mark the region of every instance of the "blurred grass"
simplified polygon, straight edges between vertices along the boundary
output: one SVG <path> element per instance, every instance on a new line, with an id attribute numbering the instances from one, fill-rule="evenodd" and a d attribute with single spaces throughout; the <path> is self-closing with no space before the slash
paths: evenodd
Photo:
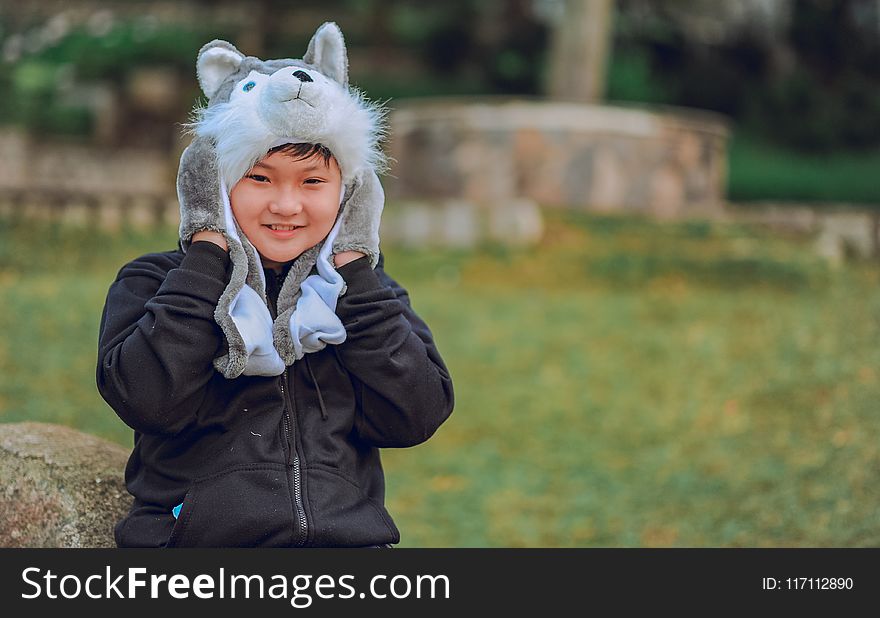
<path id="1" fill-rule="evenodd" d="M 825 155 L 807 154 L 767 143 L 745 131 L 735 130 L 732 135 L 729 147 L 729 173 L 727 194 L 729 199 L 735 201 L 776 200 L 880 204 L 880 185 L 875 178 L 880 166 L 880 150 L 860 153 L 836 152 Z"/>
<path id="2" fill-rule="evenodd" d="M 808 243 L 777 239 L 757 229 L 698 221 L 660 224 L 641 219 L 547 212 L 547 235 L 540 247 L 520 250 L 491 245 L 474 252 L 386 248 L 388 271 L 409 289 L 415 307 L 431 326 L 456 383 L 456 412 L 430 441 L 414 449 L 384 451 L 389 509 L 401 528 L 404 546 L 873 546 L 880 543 L 880 423 L 876 404 L 880 390 L 880 269 L 876 264 L 850 263 L 833 270 L 814 255 Z M 102 236 L 45 224 L 0 224 L 0 421 L 37 420 L 64 423 L 129 446 L 130 432 L 98 396 L 94 384 L 97 331 L 105 292 L 122 263 L 142 253 L 175 247 L 176 230 Z"/>

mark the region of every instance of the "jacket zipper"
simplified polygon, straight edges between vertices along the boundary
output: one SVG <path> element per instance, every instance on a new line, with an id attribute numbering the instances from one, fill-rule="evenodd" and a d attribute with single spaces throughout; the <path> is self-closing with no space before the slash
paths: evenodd
<path id="1" fill-rule="evenodd" d="M 295 540 L 295 546 L 301 546 L 305 544 L 308 530 L 304 507 L 302 501 L 302 487 L 299 458 L 296 452 L 296 446 L 293 437 L 291 411 L 295 412 L 290 395 L 285 387 L 288 379 L 288 371 L 285 367 L 281 381 L 281 388 L 284 404 L 284 428 L 288 446 L 287 453 L 287 465 L 293 469 L 292 506 L 298 525 L 299 536 Z M 277 318 L 277 309 L 275 301 L 269 289 L 269 282 L 267 277 L 267 298 L 269 302 L 269 307 L 273 320 Z M 278 285 L 273 271 L 272 287 L 273 289 Z"/>
<path id="2" fill-rule="evenodd" d="M 287 383 L 288 373 L 286 368 L 282 377 L 281 388 L 285 403 L 284 416 L 284 425 L 288 446 L 288 465 L 293 467 L 293 501 L 294 512 L 298 522 L 299 536 L 296 540 L 296 546 L 304 545 L 307 535 L 307 522 L 302 501 L 302 489 L 300 464 L 292 434 L 292 424 L 290 412 L 294 408 L 288 390 L 283 386 Z"/>

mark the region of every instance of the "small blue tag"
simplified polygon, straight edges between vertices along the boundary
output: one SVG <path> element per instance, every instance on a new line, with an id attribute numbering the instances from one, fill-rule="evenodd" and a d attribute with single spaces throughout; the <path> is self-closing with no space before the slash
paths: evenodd
<path id="1" fill-rule="evenodd" d="M 173 516 L 177 519 L 181 510 L 183 506 L 183 502 L 173 508 L 172 511 Z"/>

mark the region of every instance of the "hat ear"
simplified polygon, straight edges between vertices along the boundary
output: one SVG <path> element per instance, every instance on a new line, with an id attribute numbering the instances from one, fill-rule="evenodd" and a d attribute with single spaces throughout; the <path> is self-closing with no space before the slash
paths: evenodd
<path id="1" fill-rule="evenodd" d="M 238 70 L 245 56 L 230 43 L 220 40 L 214 40 L 202 47 L 199 53 L 197 61 L 197 78 L 204 94 L 210 99 L 216 94 L 220 86 L 227 78 Z"/>
<path id="2" fill-rule="evenodd" d="M 306 53 L 303 57 L 303 61 L 314 66 L 324 75 L 336 81 L 347 88 L 348 84 L 348 64 L 347 53 L 342 33 L 339 27 L 333 22 L 326 22 L 318 28 L 311 40 Z"/>

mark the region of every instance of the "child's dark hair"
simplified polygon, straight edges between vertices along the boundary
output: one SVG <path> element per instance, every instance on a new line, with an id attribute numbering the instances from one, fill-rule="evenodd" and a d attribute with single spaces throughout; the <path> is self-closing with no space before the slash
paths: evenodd
<path id="1" fill-rule="evenodd" d="M 325 165 L 329 165 L 330 160 L 333 156 L 330 150 L 320 143 L 289 143 L 270 149 L 266 155 L 279 152 L 298 160 L 308 159 L 317 154 L 323 158 Z"/>

